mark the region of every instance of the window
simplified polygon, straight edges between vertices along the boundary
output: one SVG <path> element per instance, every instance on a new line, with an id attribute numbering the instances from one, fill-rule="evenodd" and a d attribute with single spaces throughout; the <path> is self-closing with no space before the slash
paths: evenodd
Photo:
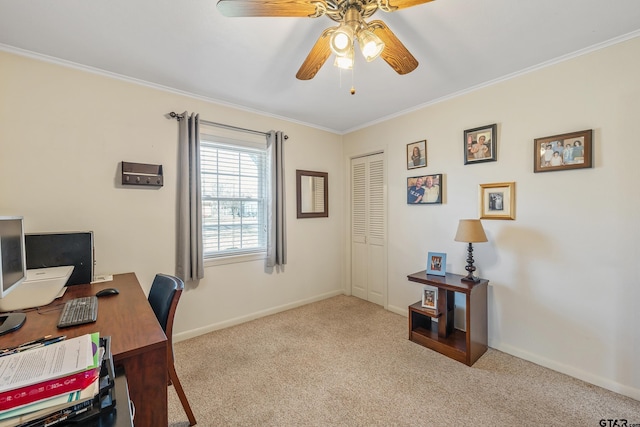
<path id="1" fill-rule="evenodd" d="M 264 146 L 258 147 L 254 144 L 227 140 L 206 135 L 201 135 L 202 218 L 203 222 L 203 250 L 205 259 L 266 252 L 267 228 L 266 223 L 267 192 L 266 167 L 267 158 Z"/>

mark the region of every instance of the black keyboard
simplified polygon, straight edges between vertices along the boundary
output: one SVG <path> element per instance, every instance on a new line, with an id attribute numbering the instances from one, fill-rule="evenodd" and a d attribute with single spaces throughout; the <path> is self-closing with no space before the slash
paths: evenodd
<path id="1" fill-rule="evenodd" d="M 70 300 L 66 302 L 61 313 L 57 327 L 62 328 L 95 322 L 97 320 L 98 302 L 98 298 L 95 296 L 90 296 L 86 297 L 81 297 Z"/>

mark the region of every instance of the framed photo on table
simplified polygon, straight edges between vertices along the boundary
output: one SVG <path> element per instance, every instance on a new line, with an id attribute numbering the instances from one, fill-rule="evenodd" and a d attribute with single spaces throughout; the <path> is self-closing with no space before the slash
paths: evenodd
<path id="1" fill-rule="evenodd" d="M 426 140 L 422 140 L 414 143 L 407 144 L 407 169 L 413 169 L 427 166 Z"/>
<path id="2" fill-rule="evenodd" d="M 585 130 L 576 132 L 534 139 L 534 173 L 584 168 L 592 168 L 592 130 Z"/>
<path id="3" fill-rule="evenodd" d="M 505 183 L 480 184 L 479 205 L 480 219 L 494 219 L 515 220 L 515 182 L 507 182 Z"/>
<path id="4" fill-rule="evenodd" d="M 464 152 L 464 165 L 468 164 L 497 161 L 497 124 L 493 124 L 466 130 L 464 132 L 463 148 Z"/>
<path id="5" fill-rule="evenodd" d="M 436 310 L 437 306 L 437 290 L 430 287 L 424 286 L 422 293 L 422 307 L 434 310 Z"/>
<path id="6" fill-rule="evenodd" d="M 429 252 L 428 255 L 426 271 L 428 275 L 429 274 L 442 276 L 446 276 L 446 253 Z"/>

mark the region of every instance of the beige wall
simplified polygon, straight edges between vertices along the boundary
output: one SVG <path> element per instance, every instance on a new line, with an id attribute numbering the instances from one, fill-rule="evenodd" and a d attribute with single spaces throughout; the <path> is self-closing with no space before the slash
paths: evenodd
<path id="1" fill-rule="evenodd" d="M 91 230 L 95 232 L 96 274 L 135 271 L 144 288 L 148 290 L 156 272 L 175 273 L 176 176 L 178 123 L 164 117 L 169 112 L 198 111 L 203 119 L 259 130 L 281 129 L 289 136 L 285 148 L 289 259 L 284 272 L 266 274 L 263 261 L 207 267 L 204 278 L 197 287 L 189 284 L 178 308 L 175 329 L 179 339 L 331 295 L 343 292 L 342 215 L 343 192 L 342 149 L 340 136 L 267 116 L 255 114 L 93 73 L 0 52 L 0 215 L 16 214 L 24 216 L 26 232 Z M 295 207 L 295 169 L 329 172 L 330 218 L 296 220 Z M 119 165 L 122 160 L 164 165 L 165 187 L 156 189 L 120 186 Z"/>
<path id="2" fill-rule="evenodd" d="M 428 250 L 448 253 L 447 271 L 464 272 L 466 245 L 452 241 L 458 219 L 478 217 L 478 183 L 516 181 L 516 221 L 483 221 L 490 242 L 474 246 L 479 273 L 491 281 L 489 296 L 489 325 L 491 346 L 640 400 L 640 335 L 637 331 L 640 282 L 635 265 L 640 241 L 636 123 L 640 113 L 640 39 L 635 39 L 521 76 L 349 134 L 344 137 L 286 121 L 100 75 L 0 52 L 0 213 L 25 215 L 27 232 L 85 230 L 95 231 L 97 274 L 135 271 L 146 290 L 156 272 L 174 272 L 177 123 L 163 117 L 168 111 L 198 111 L 206 119 L 259 130 L 282 129 L 288 134 L 287 161 L 289 263 L 284 273 L 265 274 L 262 261 L 206 268 L 206 279 L 183 294 L 176 321 L 178 340 L 349 289 L 348 165 L 350 157 L 384 150 L 388 167 L 388 309 L 407 315 L 406 307 L 420 298 L 418 286 L 405 280 L 407 274 L 424 269 Z M 583 129 L 594 129 L 594 169 L 533 174 L 532 170 L 533 139 Z M 328 219 L 296 220 L 293 200 L 295 169 L 329 171 L 331 213 Z M 498 123 L 498 162 L 463 166 L 462 131 L 491 123 Z M 163 164 L 167 183 L 159 190 L 123 188 L 118 184 L 118 164 L 121 160 Z M 428 206 L 406 206 L 406 177 L 424 173 L 444 173 L 444 204 Z M 406 170 L 405 144 L 427 138 L 428 167 L 412 171 Z"/>
<path id="3" fill-rule="evenodd" d="M 490 280 L 489 301 L 490 346 L 625 394 L 640 399 L 639 323 L 640 279 L 637 271 L 640 211 L 638 153 L 638 122 L 640 111 L 640 37 L 487 87 L 345 135 L 345 159 L 379 149 L 386 150 L 388 162 L 388 257 L 389 309 L 406 314 L 407 306 L 419 299 L 420 287 L 407 281 L 405 275 L 425 269 L 427 251 L 446 252 L 448 272 L 465 273 L 466 245 L 453 241 L 459 218 L 478 218 L 478 186 L 483 183 L 516 182 L 516 221 L 483 220 L 489 242 L 474 245 L 474 256 L 480 275 Z M 586 129 L 594 129 L 594 168 L 533 174 L 533 139 Z M 463 130 L 498 123 L 498 162 L 463 165 Z M 444 173 L 444 203 L 440 205 L 406 206 L 406 178 L 411 176 Z M 428 167 L 409 171 L 406 167 L 406 144 L 427 138 Z"/>

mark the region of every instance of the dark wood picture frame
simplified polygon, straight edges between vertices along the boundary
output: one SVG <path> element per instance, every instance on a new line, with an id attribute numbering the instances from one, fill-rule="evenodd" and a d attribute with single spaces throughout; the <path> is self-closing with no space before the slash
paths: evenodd
<path id="1" fill-rule="evenodd" d="M 407 170 L 419 168 L 427 166 L 427 159 L 426 140 L 423 140 L 407 144 Z M 416 149 L 418 151 L 417 158 L 415 153 Z"/>
<path id="2" fill-rule="evenodd" d="M 593 157 L 592 154 L 592 137 L 593 131 L 590 129 L 575 132 L 534 139 L 534 154 L 533 158 L 534 166 L 534 173 L 586 168 L 592 168 Z"/>
<path id="3" fill-rule="evenodd" d="M 407 204 L 413 205 L 432 204 L 441 204 L 443 196 L 443 174 L 432 174 L 430 175 L 426 175 L 411 177 L 407 177 Z M 429 179 L 431 183 L 427 183 Z M 419 188 L 415 187 L 419 184 Z"/>
<path id="4" fill-rule="evenodd" d="M 315 218 L 328 217 L 329 208 L 328 203 L 328 173 L 323 172 L 300 170 L 296 170 L 296 189 L 297 211 L 297 218 Z M 322 206 L 316 207 L 314 201 L 317 195 L 312 192 L 306 191 L 306 183 L 304 182 L 306 178 L 309 178 L 316 182 L 316 180 L 323 180 L 318 182 L 322 183 L 321 188 L 318 189 L 323 193 L 319 195 L 321 198 Z M 307 203 L 304 202 L 310 198 L 312 199 L 311 203 L 315 207 L 312 209 L 306 209 L 305 207 Z"/>
<path id="5" fill-rule="evenodd" d="M 470 164 L 497 161 L 497 123 L 466 130 L 464 132 L 463 141 L 464 165 Z"/>

